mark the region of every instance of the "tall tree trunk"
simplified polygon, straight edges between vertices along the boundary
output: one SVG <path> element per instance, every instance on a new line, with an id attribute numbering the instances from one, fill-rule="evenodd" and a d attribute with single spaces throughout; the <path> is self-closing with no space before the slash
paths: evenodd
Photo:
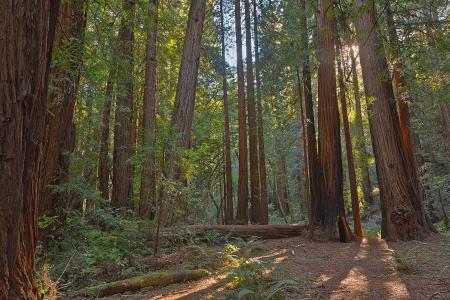
<path id="1" fill-rule="evenodd" d="M 304 202 L 308 212 L 308 224 L 312 224 L 312 214 L 309 191 L 309 176 L 307 164 L 308 161 L 307 150 L 306 131 L 305 118 L 303 106 L 303 102 L 301 81 L 299 68 L 297 68 L 297 73 L 299 100 L 299 123 L 300 123 L 299 127 L 301 131 L 301 145 L 300 145 L 303 149 L 303 173 L 304 179 L 299 181 L 303 184 L 303 194 Z"/>
<path id="2" fill-rule="evenodd" d="M 223 0 L 220 0 L 220 9 L 221 31 L 221 38 L 223 73 L 223 94 L 224 124 L 225 128 L 224 132 L 225 146 L 225 182 L 224 180 L 225 188 L 224 190 L 225 194 L 225 224 L 228 225 L 232 224 L 233 220 L 233 199 L 232 176 L 232 172 L 230 131 L 229 105 L 228 100 L 228 90 L 227 79 L 226 60 L 225 55 L 226 51 L 225 38 L 224 15 L 223 6 Z"/>
<path id="3" fill-rule="evenodd" d="M 441 114 L 442 124 L 444 131 L 444 138 L 445 136 L 447 147 L 449 157 L 450 155 L 450 107 L 448 104 L 444 104 L 441 108 Z"/>
<path id="4" fill-rule="evenodd" d="M 155 139 L 156 103 L 156 94 L 157 82 L 156 77 L 157 59 L 157 40 L 158 0 L 152 0 L 149 9 L 149 26 L 147 34 L 146 64 L 143 111 L 143 144 L 146 150 L 146 156 L 143 163 L 141 177 L 140 201 L 139 212 L 140 216 L 153 219 L 155 213 L 156 195 L 156 181 L 155 158 Z"/>
<path id="5" fill-rule="evenodd" d="M 348 118 L 347 105 L 343 68 L 341 58 L 341 45 L 339 37 L 336 37 L 336 54 L 338 73 L 338 80 L 340 95 L 340 99 L 344 129 L 346 148 L 348 169 L 351 197 L 353 218 L 354 222 L 354 232 L 357 237 L 362 237 L 362 231 L 360 213 L 358 194 L 357 189 L 356 176 L 353 153 L 349 122 Z"/>
<path id="6" fill-rule="evenodd" d="M 238 200 L 235 224 L 248 224 L 248 169 L 247 146 L 246 112 L 245 101 L 245 91 L 244 74 L 242 52 L 242 40 L 241 17 L 241 9 L 240 0 L 235 0 L 235 21 L 237 64 L 236 66 L 237 70 L 238 94 L 238 121 L 239 147 L 239 167 L 238 190 Z"/>
<path id="7" fill-rule="evenodd" d="M 330 239 L 335 240 L 347 241 L 351 240 L 352 236 L 345 217 L 343 194 L 343 175 L 341 155 L 339 111 L 338 109 L 335 64 L 335 51 L 334 46 L 336 27 L 334 18 L 331 14 L 334 0 L 319 0 L 318 13 L 319 46 L 322 50 L 318 57 L 319 64 L 318 75 L 319 121 L 318 125 L 319 135 L 319 162 L 321 174 L 321 193 L 320 200 L 315 209 L 317 223 Z"/>
<path id="8" fill-rule="evenodd" d="M 368 165 L 368 155 L 366 147 L 366 139 L 364 134 L 363 117 L 362 118 L 361 99 L 358 77 L 356 66 L 356 59 L 352 47 L 350 50 L 352 81 L 353 91 L 355 103 L 355 123 L 356 141 L 355 145 L 357 149 L 357 165 L 360 170 L 362 179 L 362 188 L 365 200 L 365 202 L 369 204 L 373 204 L 372 185 L 371 183 Z"/>
<path id="9" fill-rule="evenodd" d="M 252 51 L 251 21 L 250 0 L 244 0 L 245 21 L 246 43 L 246 60 L 247 68 L 246 72 L 247 86 L 248 125 L 249 127 L 249 151 L 250 173 L 250 220 L 253 225 L 259 223 L 260 207 L 260 186 L 259 182 L 260 178 L 259 175 L 258 144 L 257 135 L 256 110 L 255 103 L 254 80 L 253 72 Z"/>
<path id="10" fill-rule="evenodd" d="M 38 3 L 31 1 L 13 2 L 4 0 L 0 4 L 0 30 L 1 34 L 0 53 L 0 106 L 0 174 L 0 190 L 2 194 L 0 200 L 0 299 L 38 299 L 38 289 L 35 278 L 35 259 L 37 220 L 37 203 L 39 203 L 40 187 L 38 172 L 41 153 L 41 144 L 44 134 L 48 99 L 47 95 L 50 60 L 54 36 L 59 10 L 59 1 L 46 0 Z"/>
<path id="11" fill-rule="evenodd" d="M 259 54 L 258 24 L 258 10 L 256 0 L 252 0 L 253 8 L 254 32 L 255 65 L 256 83 L 257 111 L 258 135 L 259 172 L 260 182 L 260 200 L 259 223 L 262 224 L 268 224 L 269 219 L 268 210 L 267 178 L 267 174 L 265 154 L 264 135 L 264 129 L 261 89 L 260 63 Z"/>
<path id="12" fill-rule="evenodd" d="M 305 5 L 305 0 L 300 0 L 300 6 L 302 13 L 300 20 L 300 28 L 302 47 L 305 53 L 306 53 L 303 58 L 303 68 L 302 72 L 303 78 L 303 91 L 305 102 L 305 108 L 307 144 L 308 171 L 309 175 L 310 210 L 309 214 L 311 218 L 310 225 L 310 230 L 311 234 L 314 226 L 315 212 L 316 205 L 319 201 L 320 193 L 319 184 L 320 177 L 318 161 L 314 115 L 314 108 L 312 96 L 311 73 L 310 69 L 309 48 L 307 17 Z"/>
<path id="13" fill-rule="evenodd" d="M 379 35 L 375 12 L 375 5 L 373 0 L 353 0 L 353 8 L 358 17 L 355 23 L 358 34 L 360 55 L 364 84 L 367 96 L 373 99 L 369 107 L 370 116 L 369 121 L 380 189 L 380 193 L 382 216 L 382 223 L 381 230 L 383 238 L 394 240 L 407 240 L 417 238 L 424 229 L 418 222 L 418 216 L 412 203 L 419 201 L 420 197 L 417 193 L 417 182 L 412 178 L 408 169 L 409 165 L 402 141 L 398 115 L 395 110 L 393 89 L 389 78 L 386 74 L 388 67 L 386 59 L 382 51 L 383 45 Z"/>
<path id="14" fill-rule="evenodd" d="M 115 80 L 116 64 L 113 55 L 113 60 L 111 68 L 109 71 L 108 80 L 106 86 L 105 97 L 102 115 L 101 135 L 100 144 L 98 164 L 98 185 L 101 196 L 104 199 L 109 199 L 109 187 L 110 171 L 109 150 L 110 122 L 111 110 L 113 99 L 113 88 Z"/>
<path id="15" fill-rule="evenodd" d="M 43 161 L 39 170 L 40 184 L 41 182 L 38 209 L 38 217 L 48 213 L 53 214 L 57 208 L 61 208 L 66 197 L 54 192 L 50 185 L 59 184 L 67 182 L 69 169 L 69 153 L 73 152 L 75 144 L 75 128 L 73 117 L 76 100 L 75 96 L 79 85 L 81 61 L 83 50 L 83 39 L 86 22 L 86 6 L 84 0 L 64 2 L 60 9 L 60 16 L 55 35 L 55 48 L 64 49 L 69 53 L 64 60 L 50 69 L 50 82 L 55 92 L 49 94 L 48 104 L 50 112 L 47 117 L 44 137 L 42 144 Z"/>
<path id="16" fill-rule="evenodd" d="M 400 56 L 400 49 L 399 42 L 394 22 L 393 15 L 390 4 L 388 2 L 386 9 L 386 13 L 389 37 L 391 45 L 393 49 L 392 54 L 394 60 L 393 65 L 393 79 L 395 88 L 394 93 L 397 99 L 401 134 L 406 156 L 411 166 L 407 170 L 410 174 L 411 178 L 417 183 L 412 186 L 416 189 L 415 193 L 420 197 L 411 199 L 414 207 L 417 212 L 418 220 L 419 224 L 423 226 L 427 230 L 435 230 L 431 222 L 425 212 L 423 204 L 424 200 L 424 191 L 419 177 L 418 168 L 419 167 L 417 159 L 416 160 L 417 148 L 418 138 L 410 124 L 409 95 L 404 90 L 406 77 L 404 65 Z"/>
<path id="17" fill-rule="evenodd" d="M 206 0 L 191 0 L 187 26 L 180 70 L 178 80 L 173 114 L 172 115 L 171 124 L 177 139 L 175 148 L 188 149 L 191 145 L 191 132 L 195 101 L 195 94 L 200 57 L 201 43 L 205 13 Z M 182 179 L 182 171 L 179 165 L 180 156 L 179 155 L 179 149 L 171 149 L 168 154 L 167 161 L 168 165 L 166 171 L 169 178 L 180 180 Z"/>
<path id="18" fill-rule="evenodd" d="M 132 208 L 132 198 L 133 168 L 129 160 L 132 157 L 134 149 L 133 136 L 133 72 L 134 60 L 133 56 L 134 46 L 134 32 L 135 4 L 135 0 L 123 0 L 123 10 L 124 14 L 118 36 L 118 80 L 117 85 L 118 93 L 115 114 L 114 140 L 113 163 L 113 173 L 112 206 L 117 208 L 121 207 L 128 208 Z"/>

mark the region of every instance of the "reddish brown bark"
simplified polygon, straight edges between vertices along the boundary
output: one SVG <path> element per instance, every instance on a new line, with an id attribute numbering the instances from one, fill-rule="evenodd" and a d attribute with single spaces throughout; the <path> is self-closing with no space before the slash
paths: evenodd
<path id="1" fill-rule="evenodd" d="M 117 105 L 115 111 L 114 143 L 113 160 L 113 184 L 111 204 L 114 207 L 132 208 L 132 200 L 133 168 L 130 161 L 134 151 L 133 123 L 133 70 L 134 60 L 133 56 L 134 44 L 134 37 L 135 1 L 131 0 L 123 0 L 123 10 L 124 14 L 118 36 L 118 61 L 117 86 L 118 90 Z"/>
<path id="2" fill-rule="evenodd" d="M 200 57 L 201 41 L 203 30 L 206 0 L 192 0 L 190 7 L 188 21 L 184 44 L 183 53 L 179 74 L 175 100 L 174 109 L 171 122 L 177 140 L 175 148 L 188 149 L 191 145 L 191 132 L 195 101 L 195 94 Z M 171 149 L 168 154 L 167 161 L 167 174 L 170 178 L 177 179 L 181 179 L 182 173 L 179 164 L 179 149 Z"/>
<path id="3" fill-rule="evenodd" d="M 369 105 L 370 115 L 369 121 L 380 189 L 380 193 L 382 216 L 382 223 L 381 230 L 383 238 L 395 240 L 407 240 L 417 238 L 424 231 L 422 226 L 418 223 L 418 216 L 412 203 L 419 201 L 420 197 L 417 193 L 417 182 L 408 170 L 410 166 L 403 146 L 398 116 L 395 110 L 393 89 L 389 78 L 386 74 L 388 67 L 386 59 L 382 51 L 383 45 L 378 30 L 375 13 L 375 6 L 373 0 L 353 0 L 353 7 L 358 18 L 355 23 L 358 34 L 361 63 L 366 94 L 372 103 Z"/>
<path id="4" fill-rule="evenodd" d="M 419 197 L 417 201 L 413 201 L 412 203 L 417 212 L 418 222 L 427 230 L 434 231 L 434 227 L 426 214 L 423 206 L 424 198 L 424 192 L 418 171 L 419 166 L 417 158 L 417 151 L 418 137 L 411 126 L 410 117 L 410 111 L 408 103 L 411 100 L 408 94 L 405 90 L 405 83 L 406 79 L 404 75 L 405 69 L 400 56 L 400 49 L 399 42 L 394 22 L 393 15 L 390 4 L 388 2 L 386 10 L 387 23 L 390 42 L 393 49 L 392 54 L 394 60 L 393 65 L 393 70 L 394 94 L 397 100 L 399 115 L 400 127 L 403 144 L 407 158 L 410 163 L 410 167 L 408 169 L 412 178 L 417 182 L 413 187 L 417 189 L 415 192 Z"/>
<path id="5" fill-rule="evenodd" d="M 54 192 L 50 185 L 62 184 L 68 180 L 69 164 L 69 154 L 73 152 L 75 144 L 75 126 L 73 120 L 74 109 L 76 101 L 75 97 L 79 82 L 84 30 L 86 22 L 85 0 L 66 2 L 60 9 L 60 16 L 55 35 L 55 48 L 65 49 L 69 53 L 63 62 L 52 67 L 50 71 L 50 83 L 54 92 L 49 95 L 48 104 L 49 113 L 46 119 L 46 126 L 42 146 L 43 160 L 39 171 L 40 183 L 41 183 L 38 207 L 38 217 L 47 214 L 53 214 L 57 208 L 61 208 L 64 203 L 65 197 Z"/>
<path id="6" fill-rule="evenodd" d="M 2 194 L 0 200 L 0 299 L 38 299 L 38 289 L 35 278 L 35 258 L 37 219 L 37 203 L 39 202 L 40 186 L 38 171 L 41 153 L 41 145 L 44 134 L 48 100 L 47 93 L 51 52 L 59 9 L 59 1 L 46 1 L 36 3 L 32 1 L 13 2 L 7 1 L 0 2 L 0 79 L 0 143 L 0 190 Z"/>
<path id="7" fill-rule="evenodd" d="M 238 190 L 238 199 L 236 217 L 235 223 L 240 224 L 248 224 L 248 170 L 247 147 L 246 111 L 245 104 L 245 91 L 244 74 L 242 54 L 242 40 L 241 17 L 241 11 L 240 0 L 235 0 L 235 21 L 237 64 L 236 66 L 237 70 L 238 94 L 238 130 L 239 140 L 238 144 L 239 152 L 239 167 Z"/>
<path id="8" fill-rule="evenodd" d="M 146 150 L 146 155 L 142 166 L 141 181 L 140 198 L 139 213 L 141 217 L 149 218 L 153 219 L 155 212 L 156 196 L 156 192 L 155 147 L 156 98 L 156 94 L 157 82 L 156 78 L 157 58 L 157 42 L 158 0 L 152 0 L 149 9 L 149 26 L 147 34 L 146 64 L 143 111 L 142 124 L 143 122 L 143 144 Z"/>
<path id="9" fill-rule="evenodd" d="M 319 171 L 318 158 L 316 139 L 314 115 L 314 108 L 312 96 L 311 73 L 310 69 L 309 48 L 308 28 L 306 11 L 305 6 L 305 0 L 300 0 L 300 6 L 302 13 L 300 20 L 300 28 L 302 47 L 305 52 L 303 59 L 303 71 L 302 69 L 303 77 L 303 90 L 305 105 L 305 118 L 307 142 L 307 150 L 309 182 L 310 212 L 308 212 L 312 221 L 309 224 L 312 231 L 314 223 L 316 205 L 320 196 L 319 183 L 320 175 Z"/>
<path id="10" fill-rule="evenodd" d="M 250 220 L 253 225 L 259 223 L 260 205 L 260 195 L 259 172 L 258 147 L 257 132 L 256 114 L 254 84 L 252 53 L 252 42 L 251 25 L 250 0 L 244 0 L 245 21 L 246 43 L 246 63 L 247 67 L 246 72 L 247 86 L 247 95 L 249 138 L 249 153 L 250 175 Z"/>
<path id="11" fill-rule="evenodd" d="M 450 109 L 449 105 L 444 104 L 441 108 L 441 114 L 442 124 L 444 132 L 444 136 L 446 140 L 447 148 L 449 156 L 450 156 Z"/>
<path id="12" fill-rule="evenodd" d="M 98 169 L 97 171 L 98 175 L 99 189 L 102 199 L 109 199 L 109 190 L 110 168 L 110 164 L 108 152 L 109 147 L 110 125 L 110 120 L 111 110 L 113 99 L 113 88 L 115 76 L 115 62 L 113 62 L 113 65 L 110 70 L 105 93 L 105 97 L 102 115 L 101 135 L 100 144 L 98 164 Z"/>
<path id="13" fill-rule="evenodd" d="M 224 14 L 223 7 L 223 0 L 220 0 L 220 9 L 221 31 L 221 38 L 223 73 L 223 94 L 224 124 L 225 128 L 224 133 L 225 144 L 224 142 L 225 150 L 225 170 L 224 174 L 225 179 L 224 181 L 225 203 L 225 224 L 228 225 L 232 224 L 233 220 L 233 199 L 231 155 L 230 126 L 228 94 L 227 74 L 225 54 L 226 50 L 225 39 Z"/>
<path id="14" fill-rule="evenodd" d="M 345 216 L 343 193 L 343 174 L 341 156 L 340 131 L 339 112 L 338 107 L 336 82 L 334 36 L 336 26 L 332 12 L 333 0 L 319 0 L 318 11 L 319 46 L 321 50 L 318 56 L 319 65 L 318 74 L 318 85 L 319 111 L 318 116 L 319 120 L 318 124 L 319 136 L 319 161 L 321 177 L 321 195 L 318 202 L 315 207 L 315 212 L 317 225 L 333 240 L 350 241 L 352 238 Z"/>
<path id="15" fill-rule="evenodd" d="M 340 41 L 338 36 L 336 39 L 336 54 L 338 73 L 338 80 L 343 123 L 344 127 L 344 131 L 346 148 L 348 169 L 349 181 L 351 195 L 352 209 L 354 224 L 354 234 L 358 237 L 362 238 L 362 232 L 360 212 L 359 202 L 357 188 L 356 176 L 353 153 L 349 122 L 348 118 L 346 92 L 345 88 L 344 75 L 341 58 L 341 46 Z"/>
<path id="16" fill-rule="evenodd" d="M 264 129 L 261 89 L 259 50 L 258 27 L 258 19 L 257 12 L 258 12 L 256 0 L 252 0 L 253 8 L 254 34 L 255 63 L 256 87 L 257 109 L 258 137 L 259 170 L 260 184 L 260 200 L 259 223 L 262 224 L 268 224 L 269 219 L 268 210 L 267 178 L 267 174 L 265 154 L 264 135 Z"/>
<path id="17" fill-rule="evenodd" d="M 355 145 L 357 150 L 357 165 L 361 173 L 362 181 L 361 183 L 364 196 L 365 202 L 369 204 L 373 204 L 372 185 L 371 183 L 368 165 L 368 154 L 366 148 L 366 139 L 364 133 L 363 119 L 362 115 L 361 102 L 361 97 L 360 93 L 358 76 L 356 66 L 356 59 L 352 47 L 350 50 L 352 81 L 353 91 L 355 103 L 355 129 L 356 141 Z"/>

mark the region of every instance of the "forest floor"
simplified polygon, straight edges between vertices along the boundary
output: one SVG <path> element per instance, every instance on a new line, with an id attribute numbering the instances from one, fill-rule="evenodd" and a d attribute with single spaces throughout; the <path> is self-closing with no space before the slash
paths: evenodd
<path id="1" fill-rule="evenodd" d="M 249 260 L 270 262 L 270 266 L 265 271 L 264 276 L 273 281 L 290 279 L 298 283 L 296 288 L 288 288 L 282 291 L 284 299 L 450 299 L 450 243 L 448 238 L 436 235 L 422 241 L 400 242 L 387 242 L 375 237 L 352 243 L 313 242 L 301 237 L 264 241 L 257 244 L 250 249 L 248 254 Z M 224 299 L 216 294 L 229 284 L 229 277 L 222 272 L 200 281 L 171 285 L 161 288 L 145 289 L 133 294 L 116 295 L 105 299 L 113 300 L 124 299 L 138 300 L 175 299 Z M 181 249 L 178 254 L 170 254 L 150 263 L 166 263 L 171 268 L 176 268 L 178 264 L 187 259 L 185 250 Z"/>

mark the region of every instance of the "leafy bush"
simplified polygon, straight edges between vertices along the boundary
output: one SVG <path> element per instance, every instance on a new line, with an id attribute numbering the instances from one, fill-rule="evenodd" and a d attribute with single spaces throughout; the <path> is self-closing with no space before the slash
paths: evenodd
<path id="1" fill-rule="evenodd" d="M 43 265 L 47 263 L 53 266 L 50 271 L 51 278 L 60 278 L 61 287 L 70 290 L 91 284 L 95 281 L 117 280 L 134 275 L 138 275 L 146 271 L 146 267 L 139 262 L 141 258 L 152 254 L 153 248 L 146 242 L 151 231 L 151 223 L 135 217 L 131 211 L 122 210 L 104 209 L 88 210 L 85 215 L 75 210 L 68 212 L 65 225 L 59 229 L 55 236 L 64 238 L 50 238 L 45 250 L 40 246 L 38 250 L 38 265 Z"/>

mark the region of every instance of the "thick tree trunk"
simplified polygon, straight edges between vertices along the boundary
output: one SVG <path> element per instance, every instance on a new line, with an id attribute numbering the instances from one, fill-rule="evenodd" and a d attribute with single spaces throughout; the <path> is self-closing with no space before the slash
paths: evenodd
<path id="1" fill-rule="evenodd" d="M 353 91 L 355 103 L 355 125 L 356 141 L 355 145 L 357 149 L 357 165 L 360 171 L 362 179 L 362 188 L 365 200 L 365 202 L 369 204 L 373 204 L 372 185 L 371 183 L 368 165 L 368 155 L 366 147 L 366 139 L 364 133 L 363 119 L 362 115 L 361 100 L 358 77 L 356 66 L 356 59 L 352 47 L 350 51 Z"/>
<path id="2" fill-rule="evenodd" d="M 123 0 L 123 10 L 124 14 L 118 37 L 118 75 L 117 87 L 118 91 L 117 104 L 115 112 L 114 142 L 113 161 L 113 181 L 112 198 L 111 202 L 112 206 L 117 208 L 121 207 L 128 208 L 132 208 L 132 198 L 133 168 L 129 160 L 132 156 L 134 151 L 133 126 L 134 126 L 133 117 L 133 72 L 134 60 L 133 56 L 134 44 L 135 1 L 131 0 Z"/>
<path id="3" fill-rule="evenodd" d="M 153 219 L 155 213 L 156 195 L 155 147 L 156 97 L 157 82 L 156 78 L 157 56 L 157 32 L 158 0 L 152 0 L 149 9 L 149 26 L 147 34 L 146 65 L 142 124 L 143 122 L 143 144 L 146 151 L 146 156 L 142 166 L 141 181 L 140 198 L 139 213 L 141 217 Z"/>
<path id="4" fill-rule="evenodd" d="M 252 51 L 251 21 L 250 2 L 249 0 L 244 0 L 245 21 L 246 43 L 246 60 L 247 70 L 246 68 L 247 90 L 248 122 L 249 130 L 249 152 L 250 174 L 250 220 L 253 225 L 259 223 L 260 205 L 260 194 L 258 148 L 256 114 L 255 99 L 253 70 Z"/>
<path id="5" fill-rule="evenodd" d="M 225 186 L 224 190 L 225 194 L 225 224 L 230 225 L 233 221 L 233 199 L 232 176 L 231 148 L 230 133 L 230 119 L 229 114 L 228 91 L 226 63 L 225 52 L 226 54 L 225 36 L 224 17 L 223 4 L 223 0 L 220 0 L 220 9 L 221 31 L 221 38 L 223 73 L 223 93 L 224 125 L 225 127 L 224 132 L 225 160 L 225 180 L 224 182 Z"/>
<path id="6" fill-rule="evenodd" d="M 319 202 L 320 192 L 320 177 L 318 159 L 314 115 L 314 108 L 312 96 L 311 73 L 310 69 L 309 48 L 309 43 L 307 23 L 307 18 L 305 6 L 305 0 L 300 0 L 300 6 L 302 13 L 300 20 L 300 27 L 302 47 L 305 53 L 306 53 L 303 58 L 303 91 L 305 102 L 305 108 L 307 144 L 307 150 L 309 181 L 310 213 L 312 222 L 310 222 L 311 233 L 314 225 L 316 206 Z"/>
<path id="7" fill-rule="evenodd" d="M 395 88 L 394 93 L 397 99 L 399 114 L 400 127 L 404 149 L 410 165 L 407 169 L 416 184 L 414 184 L 415 192 L 420 197 L 416 199 L 414 197 L 412 203 L 417 212 L 418 222 L 427 230 L 434 231 L 434 227 L 425 212 L 423 204 L 425 196 L 418 172 L 417 148 L 418 138 L 410 124 L 410 112 L 408 102 L 410 101 L 408 93 L 403 91 L 405 87 L 405 71 L 400 54 L 399 42 L 394 22 L 390 4 L 388 2 L 386 10 L 387 23 L 390 42 L 393 49 L 393 79 Z"/>
<path id="8" fill-rule="evenodd" d="M 262 103 L 261 86 L 259 51 L 258 26 L 258 19 L 257 12 L 258 12 L 256 0 L 252 0 L 253 8 L 254 32 L 255 65 L 256 85 L 257 109 L 258 137 L 259 170 L 260 184 L 260 200 L 259 223 L 262 224 L 268 224 L 269 219 L 268 210 L 267 178 L 267 174 L 265 154 L 264 135 L 264 128 Z"/>
<path id="9" fill-rule="evenodd" d="M 108 80 L 106 86 L 105 97 L 102 115 L 101 135 L 97 173 L 98 173 L 98 185 L 101 196 L 104 199 L 109 199 L 109 190 L 110 168 L 109 150 L 110 122 L 111 110 L 113 99 L 113 88 L 115 80 L 115 76 L 116 68 L 114 60 L 112 65 L 109 71 Z"/>
<path id="10" fill-rule="evenodd" d="M 345 216 L 343 194 L 343 173 L 341 157 L 340 130 L 339 114 L 337 96 L 335 62 L 334 35 L 336 26 L 334 18 L 331 14 L 333 4 L 333 0 L 319 0 L 318 13 L 319 46 L 322 50 L 318 57 L 319 64 L 318 75 L 319 121 L 318 125 L 319 131 L 319 163 L 321 171 L 321 193 L 320 200 L 315 206 L 316 221 L 320 228 L 333 240 L 350 241 L 352 238 Z"/>
<path id="11" fill-rule="evenodd" d="M 0 200 L 0 299 L 38 299 L 38 289 L 35 279 L 35 258 L 37 219 L 37 202 L 39 204 L 40 186 L 38 170 L 41 159 L 41 145 L 44 134 L 48 99 L 47 95 L 50 60 L 55 30 L 59 9 L 59 1 L 48 0 L 37 3 L 33 1 L 12 2 L 8 1 L 0 2 L 0 80 L 0 135 L 0 190 L 2 194 Z"/>
<path id="12" fill-rule="evenodd" d="M 50 84 L 55 92 L 49 95 L 48 103 L 50 112 L 46 119 L 46 126 L 42 146 L 43 160 L 38 175 L 41 183 L 38 207 L 38 217 L 47 214 L 53 214 L 57 208 L 61 208 L 64 203 L 65 197 L 54 192 L 50 185 L 60 184 L 68 181 L 69 163 L 69 153 L 73 152 L 75 144 L 75 126 L 73 122 L 74 107 L 76 102 L 75 98 L 79 83 L 84 31 L 86 22 L 86 9 L 84 0 L 65 2 L 61 8 L 60 16 L 55 35 L 55 48 L 65 49 L 69 53 L 64 61 L 52 67 L 50 71 Z"/>
<path id="13" fill-rule="evenodd" d="M 244 74 L 242 52 L 242 40 L 241 17 L 241 9 L 240 0 L 235 0 L 235 21 L 237 64 L 236 66 L 237 70 L 238 94 L 238 128 L 239 142 L 238 146 L 239 150 L 239 167 L 238 190 L 238 199 L 236 217 L 235 223 L 240 224 L 248 224 L 248 170 L 247 147 L 246 111 L 245 102 L 245 91 Z"/>
<path id="14" fill-rule="evenodd" d="M 373 0 L 354 0 L 353 5 L 355 12 L 358 17 L 355 23 L 358 34 L 360 55 L 366 96 L 373 99 L 369 107 L 370 115 L 369 121 L 380 189 L 380 193 L 382 216 L 382 224 L 381 229 L 383 238 L 394 240 L 406 240 L 418 238 L 423 231 L 423 227 L 418 222 L 418 217 L 413 204 L 421 199 L 417 192 L 417 181 L 412 178 L 408 169 L 409 165 L 402 141 L 398 115 L 395 109 L 393 89 L 389 78 L 386 73 L 388 69 L 386 58 L 382 52 L 383 44 L 378 32 L 378 27 L 376 23 L 375 6 Z"/>
<path id="15" fill-rule="evenodd" d="M 200 59 L 201 42 L 205 13 L 206 0 L 192 0 L 190 7 L 188 21 L 185 37 L 182 59 L 179 73 L 173 114 L 172 115 L 171 124 L 176 136 L 176 146 L 169 150 L 167 157 L 166 176 L 173 179 L 182 180 L 182 171 L 179 164 L 180 156 L 178 146 L 182 149 L 188 149 L 191 145 L 191 132 L 195 101 L 195 95 L 199 63 Z"/>
<path id="16" fill-rule="evenodd" d="M 449 156 L 450 156 L 450 108 L 448 104 L 444 104 L 441 108 L 441 114 L 442 124 L 444 133 L 445 141 L 446 139 L 447 148 Z"/>
<path id="17" fill-rule="evenodd" d="M 345 88 L 344 75 L 342 63 L 341 58 L 341 46 L 340 42 L 339 37 L 336 37 L 336 53 L 338 73 L 338 79 L 340 94 L 340 99 L 344 129 L 346 147 L 348 170 L 350 189 L 351 195 L 352 209 L 354 224 L 354 234 L 358 237 L 362 238 L 362 232 L 360 212 L 359 202 L 357 188 L 356 176 L 353 153 L 349 122 L 348 118 L 346 93 Z"/>

